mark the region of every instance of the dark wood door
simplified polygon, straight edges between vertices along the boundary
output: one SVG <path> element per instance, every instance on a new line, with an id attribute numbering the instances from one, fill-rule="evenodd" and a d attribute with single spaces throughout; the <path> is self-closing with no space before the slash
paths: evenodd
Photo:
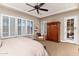
<path id="1" fill-rule="evenodd" d="M 53 23 L 48 23 L 47 26 L 47 40 L 58 42 L 59 41 L 59 37 L 60 27 L 60 23 L 58 22 L 51 22 Z"/>

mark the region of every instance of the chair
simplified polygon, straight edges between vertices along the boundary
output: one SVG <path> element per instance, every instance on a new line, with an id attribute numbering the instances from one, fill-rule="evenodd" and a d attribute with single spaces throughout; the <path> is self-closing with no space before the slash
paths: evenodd
<path id="1" fill-rule="evenodd" d="M 45 39 L 46 39 L 45 35 L 41 35 L 41 33 L 36 33 L 36 40 L 40 42 L 44 47 L 46 50 L 46 46 L 45 41 L 46 43 Z"/>
<path id="2" fill-rule="evenodd" d="M 40 34 L 42 33 L 36 33 L 36 40 L 45 40 L 45 36 L 43 35 Z"/>

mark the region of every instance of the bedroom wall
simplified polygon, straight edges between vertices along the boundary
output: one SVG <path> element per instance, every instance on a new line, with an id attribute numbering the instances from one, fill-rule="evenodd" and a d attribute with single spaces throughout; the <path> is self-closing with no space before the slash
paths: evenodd
<path id="1" fill-rule="evenodd" d="M 16 10 L 10 8 L 2 5 L 0 5 L 0 13 L 5 14 L 3 15 L 8 15 L 12 16 L 19 17 L 30 20 L 33 20 L 34 24 L 34 29 L 36 25 L 39 27 L 39 19 L 38 18 L 31 15 L 25 14 L 27 13 L 20 12 Z M 38 31 L 39 33 L 39 28 Z"/>
<path id="2" fill-rule="evenodd" d="M 49 22 L 53 22 L 58 21 L 61 23 L 60 26 L 60 41 L 63 42 L 64 40 L 64 17 L 65 17 L 78 16 L 79 18 L 79 10 L 75 10 L 71 11 L 63 13 L 57 14 L 43 18 L 42 17 L 41 22 L 45 21 Z M 78 30 L 79 32 L 79 28 L 77 28 Z M 78 43 L 79 45 L 79 41 L 78 39 Z M 78 20 L 79 22 L 79 19 Z M 79 23 L 78 24 L 79 26 Z M 78 34 L 79 36 L 79 33 Z M 78 36 L 78 38 L 79 38 L 79 37 Z"/>

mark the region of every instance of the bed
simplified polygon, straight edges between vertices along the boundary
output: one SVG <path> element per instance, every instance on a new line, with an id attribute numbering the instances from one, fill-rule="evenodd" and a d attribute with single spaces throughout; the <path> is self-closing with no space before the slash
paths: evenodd
<path id="1" fill-rule="evenodd" d="M 0 41 L 1 43 L 2 41 L 2 47 L 0 49 L 0 56 L 47 56 L 48 55 L 42 44 L 41 44 L 38 42 L 30 38 L 24 37 L 17 37 L 19 38 L 14 38 L 3 40 Z"/>

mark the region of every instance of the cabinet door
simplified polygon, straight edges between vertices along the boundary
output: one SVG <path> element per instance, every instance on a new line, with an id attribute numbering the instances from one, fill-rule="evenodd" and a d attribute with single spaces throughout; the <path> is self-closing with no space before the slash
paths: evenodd
<path id="1" fill-rule="evenodd" d="M 50 22 L 52 23 L 48 23 L 47 26 L 47 40 L 58 42 L 59 41 L 60 33 L 60 22 Z"/>

